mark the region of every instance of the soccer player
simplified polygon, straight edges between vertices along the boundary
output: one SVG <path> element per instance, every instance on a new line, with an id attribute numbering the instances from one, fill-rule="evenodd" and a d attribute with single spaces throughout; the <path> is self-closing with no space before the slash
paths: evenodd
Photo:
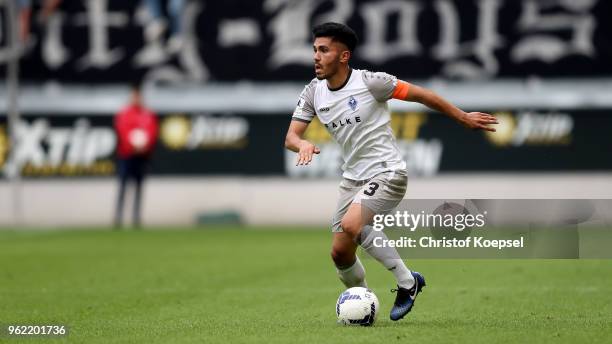
<path id="1" fill-rule="evenodd" d="M 135 189 L 133 212 L 133 226 L 138 229 L 141 224 L 141 204 L 142 187 L 151 157 L 153 153 L 158 134 L 158 121 L 156 115 L 145 106 L 139 83 L 134 83 L 131 88 L 130 101 L 114 118 L 114 126 L 117 136 L 117 170 L 119 178 L 119 186 L 114 223 L 116 228 L 121 228 L 126 190 L 128 183 L 133 181 Z"/>
<path id="2" fill-rule="evenodd" d="M 492 115 L 478 112 L 466 113 L 430 90 L 406 82 L 386 73 L 352 69 L 349 63 L 357 42 L 357 36 L 348 26 L 337 23 L 326 23 L 314 27 L 314 66 L 316 77 L 302 90 L 286 136 L 285 148 L 298 153 L 297 165 L 308 165 L 320 149 L 302 137 L 315 114 L 341 146 L 343 158 L 343 178 L 339 188 L 340 194 L 336 212 L 332 221 L 333 238 L 331 255 L 340 279 L 347 287 L 366 286 L 364 267 L 356 255 L 358 245 L 395 275 L 397 282 L 397 295 L 389 317 L 395 321 L 404 317 L 411 309 L 418 294 L 425 285 L 425 279 L 420 273 L 409 270 L 394 249 L 376 247 L 373 243 L 376 236 L 386 236 L 383 232 L 373 231 L 371 225 L 373 214 L 392 211 L 404 197 L 407 183 L 406 163 L 402 158 L 390 126 L 390 114 L 387 102 L 391 98 L 422 103 L 428 107 L 443 113 L 470 129 L 496 131 L 490 126 L 498 122 Z"/>

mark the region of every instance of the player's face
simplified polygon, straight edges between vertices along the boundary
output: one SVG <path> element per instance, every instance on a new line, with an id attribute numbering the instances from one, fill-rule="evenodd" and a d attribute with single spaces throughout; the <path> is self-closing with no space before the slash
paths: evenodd
<path id="1" fill-rule="evenodd" d="M 140 91 L 136 90 L 133 90 L 131 94 L 131 104 L 138 106 L 142 105 L 142 97 Z"/>
<path id="2" fill-rule="evenodd" d="M 314 53 L 313 57 L 316 77 L 320 80 L 327 79 L 336 74 L 340 67 L 346 48 L 343 44 L 332 40 L 330 37 L 317 37 L 315 40 L 313 45 Z"/>

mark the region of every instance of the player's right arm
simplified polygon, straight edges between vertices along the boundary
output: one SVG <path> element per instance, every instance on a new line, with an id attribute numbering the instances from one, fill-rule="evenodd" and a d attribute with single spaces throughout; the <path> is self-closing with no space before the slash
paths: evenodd
<path id="1" fill-rule="evenodd" d="M 298 153 L 298 156 L 296 165 L 308 165 L 312 160 L 314 154 L 320 154 L 320 149 L 310 142 L 304 139 L 304 134 L 309 124 L 315 115 L 314 106 L 314 91 L 316 83 L 315 79 L 303 89 L 292 116 L 292 120 L 285 139 L 285 147 L 294 152 Z"/>
<path id="2" fill-rule="evenodd" d="M 303 137 L 309 123 L 297 120 L 292 120 L 285 139 L 285 147 L 294 152 L 298 153 L 298 156 L 296 165 L 308 165 L 312 160 L 314 154 L 320 154 L 320 149 L 310 142 L 302 138 Z"/>

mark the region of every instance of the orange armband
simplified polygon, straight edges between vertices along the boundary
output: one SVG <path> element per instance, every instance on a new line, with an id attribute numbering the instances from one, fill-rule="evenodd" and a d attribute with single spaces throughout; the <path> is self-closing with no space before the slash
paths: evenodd
<path id="1" fill-rule="evenodd" d="M 395 88 L 392 94 L 392 98 L 396 99 L 405 100 L 408 94 L 409 88 L 410 88 L 410 84 L 404 81 L 400 80 L 398 80 Z"/>

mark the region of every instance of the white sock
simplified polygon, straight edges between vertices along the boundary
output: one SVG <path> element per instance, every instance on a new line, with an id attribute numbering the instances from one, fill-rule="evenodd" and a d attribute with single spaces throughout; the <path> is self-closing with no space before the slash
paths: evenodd
<path id="1" fill-rule="evenodd" d="M 409 289 L 413 287 L 415 282 L 410 270 L 408 269 L 395 248 L 387 247 L 377 247 L 373 244 L 375 237 L 380 237 L 384 240 L 388 240 L 385 232 L 373 230 L 371 226 L 367 226 L 364 226 L 360 234 L 360 246 L 371 256 L 381 263 L 385 268 L 393 273 L 397 281 L 398 287 Z"/>
<path id="2" fill-rule="evenodd" d="M 365 270 L 361 262 L 357 256 L 355 263 L 351 266 L 345 269 L 337 268 L 338 275 L 340 279 L 344 284 L 347 288 L 356 287 L 363 287 L 368 288 L 365 279 Z"/>

